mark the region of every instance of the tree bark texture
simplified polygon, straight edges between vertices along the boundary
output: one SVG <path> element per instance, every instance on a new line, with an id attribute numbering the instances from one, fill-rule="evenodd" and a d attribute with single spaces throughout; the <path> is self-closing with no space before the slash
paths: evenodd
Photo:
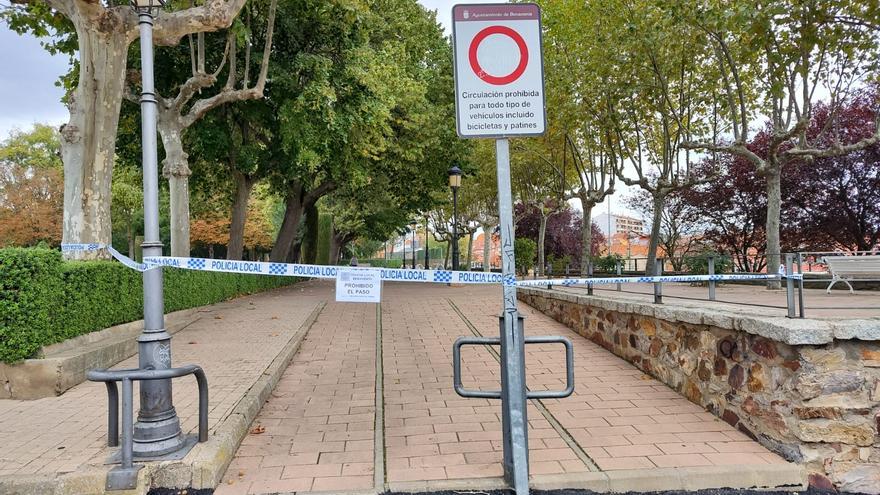
<path id="1" fill-rule="evenodd" d="M 236 190 L 231 209 L 230 236 L 227 253 L 227 259 L 232 260 L 238 260 L 242 259 L 244 251 L 244 232 L 247 219 L 247 208 L 250 195 L 255 182 L 251 177 L 234 170 L 233 175 L 236 185 Z"/>
<path id="2" fill-rule="evenodd" d="M 270 254 L 270 260 L 274 262 L 285 262 L 290 254 L 292 246 L 296 237 L 300 222 L 303 208 L 302 201 L 302 187 L 299 183 L 289 186 L 285 199 L 286 204 L 284 217 L 276 239 L 275 244 Z"/>
<path id="3" fill-rule="evenodd" d="M 587 276 L 589 265 L 592 255 L 592 209 L 594 205 L 582 200 L 583 210 L 581 231 L 582 243 L 582 247 L 580 265 L 580 272 L 582 276 Z M 608 236 L 612 235 L 609 231 Z"/>
<path id="4" fill-rule="evenodd" d="M 766 239 L 767 273 L 773 273 L 777 270 L 781 263 L 780 227 L 781 215 L 781 174 L 778 166 L 769 165 L 765 177 L 767 184 L 767 206 L 766 231 Z M 768 280 L 767 289 L 779 289 L 781 286 L 780 280 Z"/>
<path id="5" fill-rule="evenodd" d="M 645 272 L 646 276 L 651 276 L 655 275 L 657 254 L 662 218 L 662 212 L 665 201 L 665 196 L 658 194 L 654 196 L 652 216 L 652 227 L 648 250 L 646 268 Z"/>
<path id="6" fill-rule="evenodd" d="M 119 28 L 123 20 L 108 12 L 106 16 L 108 25 L 95 27 L 89 19 L 72 18 L 76 30 L 79 47 L 79 82 L 70 99 L 69 105 L 70 119 L 61 129 L 61 148 L 64 173 L 64 210 L 62 236 L 62 243 L 92 243 L 111 244 L 111 182 L 114 159 L 116 134 L 123 95 L 128 43 L 125 30 Z M 96 251 L 76 251 L 64 253 L 68 259 L 110 258 L 106 250 Z"/>
<path id="7" fill-rule="evenodd" d="M 471 267 L 474 235 L 472 231 L 468 233 L 468 239 L 466 261 L 466 270 L 469 271 Z"/>
<path id="8" fill-rule="evenodd" d="M 545 275 L 545 243 L 546 231 L 548 220 L 548 216 L 541 212 L 541 214 L 539 226 L 537 252 L 538 260 L 536 270 L 537 272 L 537 276 L 542 277 Z"/>
<path id="9" fill-rule="evenodd" d="M 173 111 L 159 111 L 158 128 L 165 153 L 165 158 L 163 162 L 163 176 L 169 180 L 171 256 L 189 257 L 190 253 L 190 197 L 188 183 L 191 171 L 188 165 L 188 154 L 184 151 L 182 139 L 183 128 L 178 115 Z"/>
<path id="10" fill-rule="evenodd" d="M 304 223 L 304 231 L 301 246 L 302 254 L 300 258 L 304 264 L 315 264 L 317 260 L 318 222 L 319 213 L 316 205 L 313 204 L 305 208 Z"/>
<path id="11" fill-rule="evenodd" d="M 490 251 L 492 238 L 492 225 L 485 224 L 487 225 L 483 225 L 483 231 L 484 235 L 483 242 L 483 271 L 486 272 L 490 271 L 491 269 Z"/>

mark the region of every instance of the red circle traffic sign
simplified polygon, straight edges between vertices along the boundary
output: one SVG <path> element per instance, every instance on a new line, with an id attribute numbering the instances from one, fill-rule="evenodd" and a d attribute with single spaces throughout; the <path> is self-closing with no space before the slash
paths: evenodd
<path id="1" fill-rule="evenodd" d="M 513 82 L 519 78 L 524 72 L 528 64 L 528 48 L 523 38 L 514 30 L 505 26 L 496 25 L 487 27 L 482 30 L 473 38 L 469 47 L 469 60 L 471 68 L 478 77 L 488 83 L 494 85 L 505 85 Z M 477 51 L 483 40 L 493 34 L 499 34 L 507 36 L 513 40 L 517 45 L 520 53 L 520 60 L 518 65 L 511 73 L 501 76 L 494 76 L 487 73 L 481 66 L 477 58 Z"/>

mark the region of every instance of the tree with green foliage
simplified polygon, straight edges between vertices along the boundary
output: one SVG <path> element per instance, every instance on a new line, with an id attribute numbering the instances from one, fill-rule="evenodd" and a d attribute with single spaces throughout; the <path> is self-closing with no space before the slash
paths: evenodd
<path id="1" fill-rule="evenodd" d="M 794 161 L 839 156 L 866 149 L 880 141 L 880 120 L 871 135 L 854 137 L 840 132 L 839 112 L 859 87 L 878 77 L 880 66 L 880 11 L 875 3 L 851 0 L 831 1 L 770 0 L 760 4 L 744 1 L 721 4 L 701 2 L 684 2 L 672 14 L 703 34 L 702 44 L 713 56 L 708 60 L 718 77 L 708 80 L 702 91 L 717 98 L 724 133 L 705 136 L 693 131 L 683 146 L 689 149 L 734 155 L 748 161 L 766 181 L 767 203 L 766 229 L 768 265 L 771 272 L 780 264 L 780 228 L 782 204 L 781 178 L 783 169 Z M 831 116 L 819 132 L 808 132 L 815 113 L 815 100 L 827 94 Z M 766 152 L 758 154 L 748 146 L 764 117 L 770 141 Z M 777 279 L 768 283 L 769 288 L 779 288 Z"/>
<path id="2" fill-rule="evenodd" d="M 609 121 L 610 79 L 615 74 L 601 62 L 603 47 L 596 43 L 594 37 L 604 19 L 592 17 L 594 7 L 588 2 L 548 1 L 543 3 L 545 79 L 549 119 L 554 122 L 557 145 L 562 147 L 563 169 L 572 169 L 573 177 L 566 193 L 566 199 L 578 199 L 582 207 L 580 272 L 586 276 L 592 254 L 592 210 L 608 196 L 614 193 L 616 176 L 620 163 L 612 157 L 610 130 L 605 124 Z"/>
<path id="3" fill-rule="evenodd" d="M 225 45 L 221 52 L 219 43 L 209 44 L 206 40 L 206 33 L 198 33 L 195 42 L 190 34 L 188 54 L 179 57 L 182 47 L 175 47 L 165 52 L 177 52 L 177 58 L 169 53 L 159 71 L 170 96 L 163 96 L 160 88 L 156 94 L 158 114 L 157 127 L 164 151 L 163 174 L 169 182 L 171 233 L 171 256 L 190 256 L 190 201 L 189 178 L 191 174 L 187 154 L 184 148 L 184 133 L 209 112 L 223 105 L 248 100 L 262 98 L 267 79 L 275 17 L 278 0 L 270 0 L 266 6 L 254 1 L 245 5 L 245 20 L 238 19 L 224 35 Z M 257 37 L 262 38 L 262 56 L 259 61 L 251 56 Z M 219 60 L 215 72 L 207 73 L 207 61 L 210 55 Z M 139 98 L 129 87 L 125 94 L 127 100 L 138 104 Z M 231 259 L 241 259 L 240 246 L 233 245 Z M 265 21 L 265 29 L 261 31 L 253 26 L 253 18 Z M 224 85 L 215 87 L 224 70 L 226 74 Z M 247 198 L 237 198 L 240 204 L 247 205 Z M 243 58 L 239 53 L 239 44 L 243 44 Z M 252 81 L 252 71 L 256 72 L 256 78 Z M 179 83 L 186 76 L 185 82 Z"/>
<path id="4" fill-rule="evenodd" d="M 271 175 L 272 184 L 285 201 L 285 214 L 270 258 L 279 261 L 287 259 L 295 242 L 304 210 L 336 190 L 352 191 L 372 183 L 387 188 L 397 208 L 411 212 L 431 207 L 430 193 L 445 182 L 445 166 L 458 148 L 452 124 L 452 91 L 449 47 L 435 18 L 413 0 L 371 0 L 367 11 L 362 3 L 349 0 L 299 2 L 291 15 L 279 16 L 276 43 L 277 57 L 273 60 L 269 99 L 275 106 L 274 149 L 283 150 L 284 159 Z"/>
<path id="5" fill-rule="evenodd" d="M 536 246 L 535 242 L 527 238 L 517 238 L 514 243 L 515 261 L 515 266 L 518 273 L 523 276 L 527 275 L 529 270 L 534 266 L 536 253 Z"/>
<path id="6" fill-rule="evenodd" d="M 140 175 L 137 170 L 125 167 L 117 167 L 112 184 L 112 217 L 115 224 L 123 223 L 125 230 L 129 257 L 135 259 L 135 221 L 138 216 L 142 217 L 143 199 L 143 189 Z"/>
<path id="7" fill-rule="evenodd" d="M 65 99 L 70 112 L 70 120 L 61 128 L 61 145 L 64 168 L 64 208 L 63 241 L 69 243 L 96 243 L 109 244 L 111 240 L 111 185 L 117 128 L 124 93 L 129 46 L 139 35 L 137 15 L 126 2 L 118 5 L 82 0 L 15 0 L 0 7 L 0 17 L 16 32 L 33 34 L 39 37 L 54 36 L 45 45 L 49 51 L 67 53 L 75 60 L 72 72 L 63 80 L 68 92 Z M 229 28 L 246 0 L 223 0 L 196 5 L 173 2 L 155 18 L 154 41 L 161 46 L 176 46 L 182 37 L 194 33 Z M 84 258 L 109 256 L 105 251 L 76 251 L 68 255 Z"/>

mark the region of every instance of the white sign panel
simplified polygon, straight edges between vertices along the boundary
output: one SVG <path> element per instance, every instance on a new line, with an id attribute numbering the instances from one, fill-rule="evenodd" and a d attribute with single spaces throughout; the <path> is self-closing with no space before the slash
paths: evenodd
<path id="1" fill-rule="evenodd" d="M 541 41 L 540 8 L 534 4 L 462 4 L 454 6 L 452 10 L 456 93 L 456 118 L 458 135 L 464 138 L 491 138 L 542 135 L 546 129 Z"/>
<path id="2" fill-rule="evenodd" d="M 336 281 L 336 302 L 366 302 L 379 303 L 381 299 L 381 271 L 377 269 L 338 268 L 337 272 Z"/>

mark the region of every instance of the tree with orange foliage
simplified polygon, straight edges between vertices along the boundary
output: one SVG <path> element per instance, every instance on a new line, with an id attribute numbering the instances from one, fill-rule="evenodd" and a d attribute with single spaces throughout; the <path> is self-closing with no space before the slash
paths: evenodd
<path id="1" fill-rule="evenodd" d="M 273 244 L 274 235 L 273 228 L 266 213 L 265 201 L 258 198 L 252 198 L 248 204 L 248 212 L 244 230 L 244 246 L 251 249 L 269 250 Z M 191 222 L 190 231 L 191 242 L 206 245 L 210 247 L 214 245 L 226 245 L 229 240 L 230 218 L 221 213 L 210 212 L 197 217 Z"/>
<path id="2" fill-rule="evenodd" d="M 38 123 L 30 132 L 14 131 L 0 145 L 0 247 L 13 246 L 29 246 L 44 242 L 54 246 L 60 244 L 63 206 L 63 181 L 61 166 L 59 137 L 56 129 Z"/>

